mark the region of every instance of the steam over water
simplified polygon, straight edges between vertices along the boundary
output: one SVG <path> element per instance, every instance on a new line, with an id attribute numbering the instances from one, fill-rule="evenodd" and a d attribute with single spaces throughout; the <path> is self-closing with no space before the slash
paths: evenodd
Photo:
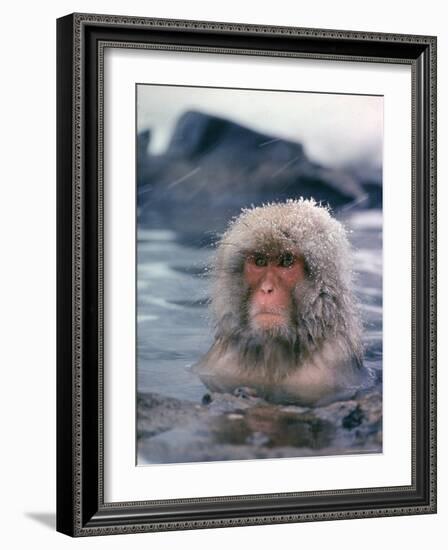
<path id="1" fill-rule="evenodd" d="M 200 402 L 207 389 L 189 368 L 194 363 L 208 350 L 212 341 L 212 330 L 208 319 L 207 302 L 208 279 L 204 274 L 212 249 L 207 247 L 195 248 L 180 243 L 175 232 L 162 230 L 138 229 L 137 321 L 137 389 L 139 393 L 150 392 L 185 400 Z M 339 216 L 350 231 L 349 237 L 354 249 L 355 290 L 361 305 L 361 312 L 364 324 L 365 365 L 375 371 L 377 384 L 381 384 L 382 374 L 382 215 L 380 210 L 360 210 L 344 217 Z"/>

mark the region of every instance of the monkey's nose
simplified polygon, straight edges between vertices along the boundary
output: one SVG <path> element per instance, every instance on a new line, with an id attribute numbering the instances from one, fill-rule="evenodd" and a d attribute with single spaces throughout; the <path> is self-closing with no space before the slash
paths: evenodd
<path id="1" fill-rule="evenodd" d="M 262 293 L 266 294 L 270 294 L 274 291 L 274 287 L 270 282 L 264 281 L 261 285 L 260 289 Z"/>

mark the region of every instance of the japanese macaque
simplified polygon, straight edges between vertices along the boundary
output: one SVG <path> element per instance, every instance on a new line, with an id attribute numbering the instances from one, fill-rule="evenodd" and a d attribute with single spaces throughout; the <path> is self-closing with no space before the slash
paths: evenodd
<path id="1" fill-rule="evenodd" d="M 218 244 L 212 267 L 211 309 L 215 322 L 216 331 L 213 346 L 194 368 L 204 383 L 211 391 L 232 392 L 242 387 L 250 388 L 259 396 L 275 402 L 317 405 L 352 396 L 369 377 L 362 363 L 361 325 L 352 291 L 351 253 L 345 229 L 324 207 L 311 200 L 300 199 L 243 210 L 240 216 L 232 222 Z"/>

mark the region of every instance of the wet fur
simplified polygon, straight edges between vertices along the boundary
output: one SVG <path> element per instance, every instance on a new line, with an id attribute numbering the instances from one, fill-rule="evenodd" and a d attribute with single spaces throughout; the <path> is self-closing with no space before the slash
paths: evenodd
<path id="1" fill-rule="evenodd" d="M 211 310 L 215 324 L 215 341 L 208 353 L 194 368 L 211 391 L 233 391 L 240 386 L 248 386 L 255 389 L 261 396 L 275 401 L 311 404 L 327 402 L 343 394 L 353 394 L 367 376 L 362 364 L 361 326 L 352 290 L 351 253 L 344 227 L 323 207 L 310 200 L 301 199 L 244 210 L 240 216 L 231 223 L 218 245 L 212 268 Z M 293 294 L 290 310 L 285 312 L 289 323 L 269 330 L 254 328 L 250 321 L 250 292 L 243 278 L 244 260 L 249 253 L 271 250 L 292 250 L 303 255 L 306 268 L 306 279 L 297 285 Z"/>

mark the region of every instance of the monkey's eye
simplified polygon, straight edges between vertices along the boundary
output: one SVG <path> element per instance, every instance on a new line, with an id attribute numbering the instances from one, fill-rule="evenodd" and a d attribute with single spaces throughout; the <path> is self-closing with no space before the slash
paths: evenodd
<path id="1" fill-rule="evenodd" d="M 289 252 L 285 252 L 280 258 L 279 265 L 281 267 L 286 267 L 284 268 L 290 267 L 292 266 L 294 262 L 294 258 L 293 254 Z"/>
<path id="2" fill-rule="evenodd" d="M 254 256 L 254 262 L 257 267 L 263 267 L 267 266 L 268 263 L 266 255 L 258 254 Z"/>

